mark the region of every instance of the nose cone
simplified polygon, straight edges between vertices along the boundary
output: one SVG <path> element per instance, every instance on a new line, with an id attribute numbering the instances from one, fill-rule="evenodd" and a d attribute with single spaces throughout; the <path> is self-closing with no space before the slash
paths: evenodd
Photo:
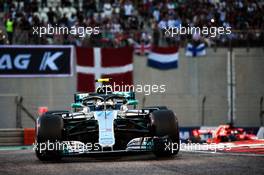
<path id="1" fill-rule="evenodd" d="M 101 147 L 111 147 L 115 144 L 114 129 L 114 119 L 115 119 L 117 115 L 117 111 L 96 111 L 95 114 L 95 118 L 98 122 L 99 128 L 99 143 Z"/>

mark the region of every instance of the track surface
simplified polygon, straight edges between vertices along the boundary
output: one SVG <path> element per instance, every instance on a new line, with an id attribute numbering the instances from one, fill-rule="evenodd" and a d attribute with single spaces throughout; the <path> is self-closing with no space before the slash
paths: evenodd
<path id="1" fill-rule="evenodd" d="M 133 174 L 140 175 L 144 174 L 153 175 L 164 175 L 171 174 L 175 175 L 179 174 L 190 175 L 188 174 L 202 175 L 217 174 L 226 175 L 239 174 L 264 175 L 264 156 L 255 156 L 250 154 L 246 155 L 236 155 L 224 153 L 219 154 L 197 153 L 180 152 L 175 158 L 169 159 L 156 159 L 156 157 L 151 154 L 140 155 L 98 158 L 65 158 L 60 162 L 41 162 L 37 160 L 32 150 L 14 150 L 12 151 L 0 151 L 0 175 L 15 174 L 25 174 L 29 175 L 33 174 L 42 175 L 56 174 L 57 175 L 61 174 L 66 175 L 83 175 L 81 174 L 90 175 L 102 175 L 100 174 L 114 175 L 123 174 L 128 175 Z"/>

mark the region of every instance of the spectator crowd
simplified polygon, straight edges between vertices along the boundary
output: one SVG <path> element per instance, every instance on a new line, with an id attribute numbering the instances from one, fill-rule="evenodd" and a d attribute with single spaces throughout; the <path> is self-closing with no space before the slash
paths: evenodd
<path id="1" fill-rule="evenodd" d="M 146 44 L 150 43 L 161 46 L 175 44 L 182 45 L 195 37 L 191 35 L 181 35 L 169 38 L 162 32 L 162 28 L 167 27 L 192 26 L 197 27 L 208 27 L 215 26 L 232 27 L 232 35 L 219 35 L 214 38 L 207 36 L 197 36 L 211 45 L 228 45 L 228 41 L 242 45 L 263 45 L 264 31 L 264 2 L 256 0 L 0 0 L 0 44 L 70 44 L 86 46 L 119 47 L 127 45 L 138 44 L 142 43 Z M 96 35 L 88 35 L 83 38 L 69 34 L 50 35 L 48 34 L 42 37 L 33 34 L 33 27 L 48 26 L 46 25 L 61 26 L 69 28 L 78 26 L 85 27 L 94 27 L 99 26 L 101 32 Z"/>

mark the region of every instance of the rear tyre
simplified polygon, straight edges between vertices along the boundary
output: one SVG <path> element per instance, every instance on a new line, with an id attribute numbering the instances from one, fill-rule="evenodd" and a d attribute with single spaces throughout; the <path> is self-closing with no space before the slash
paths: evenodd
<path id="1" fill-rule="evenodd" d="M 61 158 L 60 154 L 59 145 L 59 141 L 62 141 L 63 120 L 60 115 L 45 114 L 44 115 L 38 118 L 36 124 L 36 141 L 37 146 L 35 151 L 37 156 L 39 160 L 44 161 L 54 160 L 58 160 Z"/>
<path id="2" fill-rule="evenodd" d="M 154 137 L 153 142 L 153 153 L 158 157 L 170 157 L 177 154 L 179 151 L 180 146 L 179 139 L 179 135 L 178 122 L 177 118 L 173 112 L 174 111 L 168 110 L 159 110 L 152 112 L 150 116 L 151 122 L 151 129 Z"/>

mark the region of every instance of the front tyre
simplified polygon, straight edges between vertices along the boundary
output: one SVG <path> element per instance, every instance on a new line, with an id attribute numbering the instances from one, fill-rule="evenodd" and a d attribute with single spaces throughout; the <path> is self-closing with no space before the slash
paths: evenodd
<path id="1" fill-rule="evenodd" d="M 158 157 L 170 157 L 177 154 L 179 151 L 180 146 L 179 137 L 179 133 L 178 122 L 177 118 L 173 112 L 174 111 L 168 110 L 159 110 L 152 112 L 150 116 L 151 124 L 151 129 L 154 137 L 153 138 L 153 153 Z"/>
<path id="2" fill-rule="evenodd" d="M 58 143 L 62 140 L 63 120 L 59 115 L 48 114 L 44 114 L 44 115 L 38 118 L 36 122 L 36 129 L 35 133 L 36 137 L 36 143 L 37 145 L 35 150 L 36 156 L 37 156 L 39 160 L 44 161 L 55 160 L 59 160 L 61 157 Z"/>

